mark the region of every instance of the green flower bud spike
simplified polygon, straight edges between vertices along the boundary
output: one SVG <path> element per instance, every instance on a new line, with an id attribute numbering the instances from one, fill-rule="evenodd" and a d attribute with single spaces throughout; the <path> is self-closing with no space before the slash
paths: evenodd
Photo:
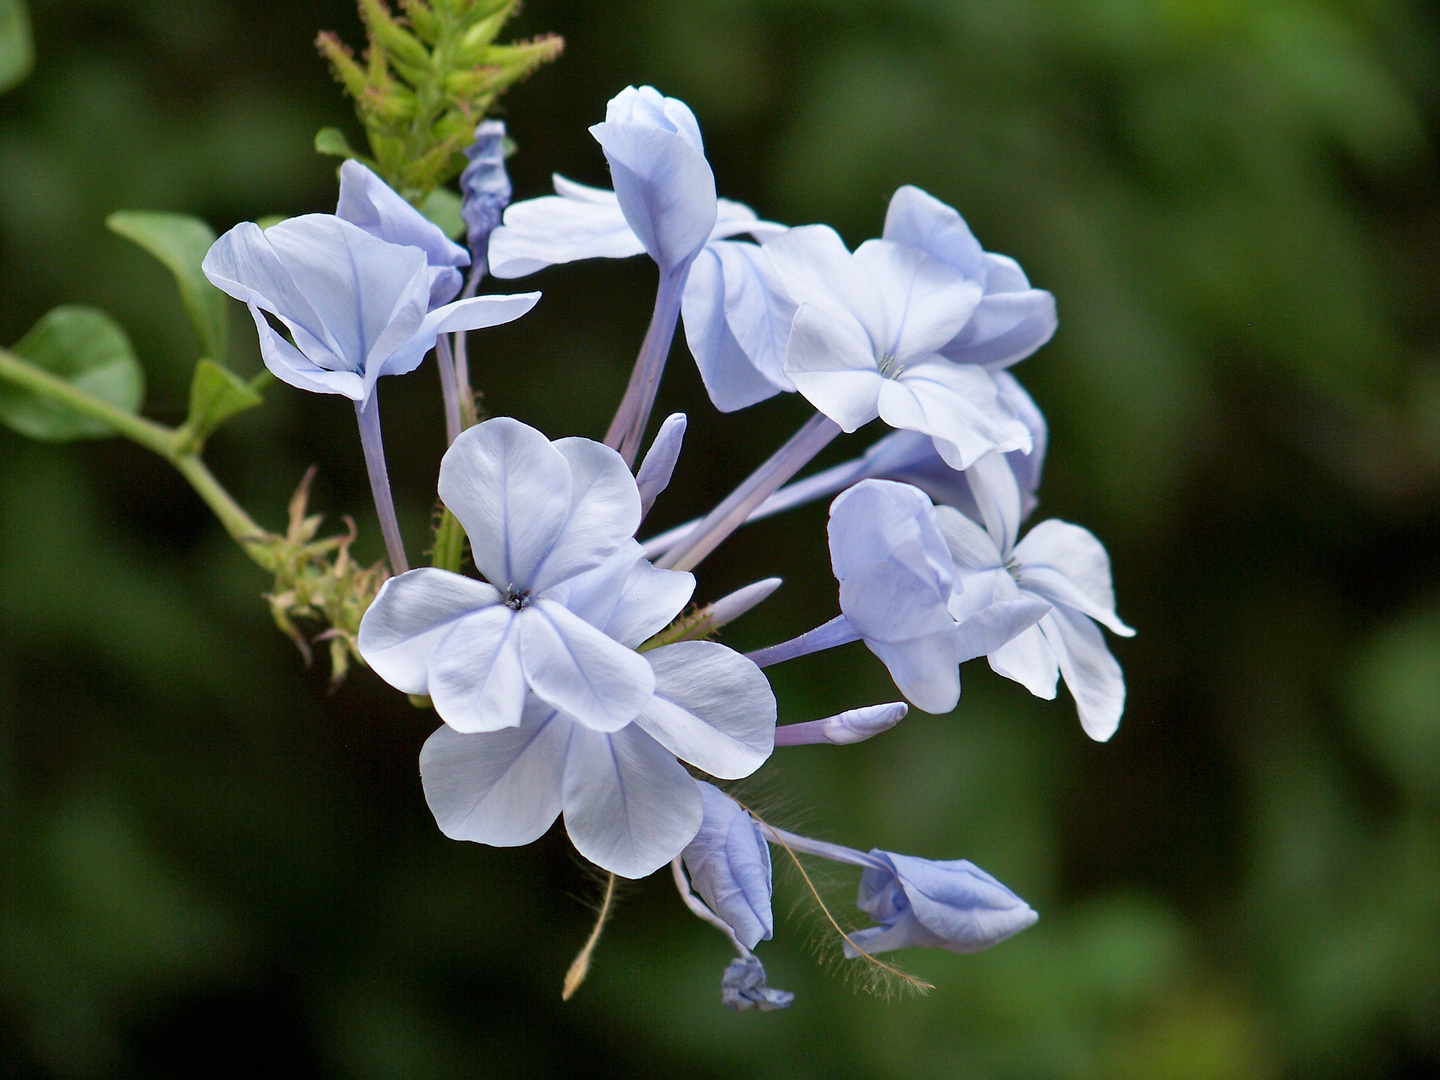
<path id="1" fill-rule="evenodd" d="M 362 64 L 336 34 L 324 32 L 316 44 L 356 107 L 369 139 L 374 168 L 393 187 L 417 206 L 429 193 L 458 175 L 467 163 L 462 151 L 473 140 L 475 127 L 507 88 L 559 55 L 564 43 L 558 36 L 544 35 L 527 42 L 496 45 L 495 40 L 505 22 L 517 12 L 520 0 L 399 0 L 404 15 L 394 14 L 384 0 L 358 0 L 359 13 L 368 31 L 369 45 Z M 349 157 L 360 157 L 328 128 L 316 149 Z"/>

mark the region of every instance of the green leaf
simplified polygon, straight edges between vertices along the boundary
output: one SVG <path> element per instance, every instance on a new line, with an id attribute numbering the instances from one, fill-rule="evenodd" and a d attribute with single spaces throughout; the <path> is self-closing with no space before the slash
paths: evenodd
<path id="1" fill-rule="evenodd" d="M 316 134 L 314 140 L 314 149 L 321 154 L 349 159 L 362 157 L 350 145 L 344 133 L 336 127 L 331 126 L 320 129 Z"/>
<path id="2" fill-rule="evenodd" d="M 436 188 L 427 195 L 418 208 L 424 216 L 443 231 L 446 236 L 457 240 L 465 234 L 466 227 L 460 212 L 462 201 L 458 194 L 446 188 Z"/>
<path id="3" fill-rule="evenodd" d="M 15 354 L 83 390 L 129 412 L 137 412 L 144 395 L 144 376 L 125 331 L 112 319 L 99 309 L 70 305 L 57 307 L 42 317 L 12 349 Z M 81 416 L 30 391 L 7 384 L 0 384 L 0 421 L 27 437 L 53 441 L 103 437 L 114 434 L 112 427 L 98 420 Z"/>
<path id="4" fill-rule="evenodd" d="M 222 366 L 203 357 L 197 364 L 191 385 L 189 414 L 184 426 L 188 438 L 197 444 L 232 417 L 262 403 L 262 397 L 249 383 Z"/>
<path id="5" fill-rule="evenodd" d="M 201 263 L 216 237 L 212 228 L 200 219 L 186 215 L 151 211 L 118 211 L 107 217 L 107 226 L 114 232 L 138 244 L 162 262 L 174 275 L 181 297 L 201 346 L 202 353 L 223 362 L 228 342 L 228 298 L 205 278 L 201 270 Z"/>
<path id="6" fill-rule="evenodd" d="M 30 74 L 34 63 L 34 49 L 27 10 L 22 0 L 0 0 L 0 93 L 4 93 L 20 83 Z"/>

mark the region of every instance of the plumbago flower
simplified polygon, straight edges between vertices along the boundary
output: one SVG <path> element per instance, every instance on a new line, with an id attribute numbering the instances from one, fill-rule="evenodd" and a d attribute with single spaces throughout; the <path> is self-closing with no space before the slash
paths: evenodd
<path id="1" fill-rule="evenodd" d="M 802 395 L 847 433 L 879 417 L 891 426 L 931 435 L 940 454 L 951 467 L 963 469 L 991 451 L 1031 450 L 1030 430 L 1001 402 L 994 378 L 983 366 L 951 360 L 939 351 L 961 334 L 983 300 L 983 286 L 920 248 L 885 240 L 869 240 L 852 254 L 832 228 L 818 225 L 796 228 L 768 242 L 764 249 L 791 298 L 798 304 L 788 340 L 784 370 Z"/>
<path id="2" fill-rule="evenodd" d="M 1049 611 L 1035 624 L 987 655 L 995 672 L 1020 683 L 1038 697 L 1054 699 L 1058 677 L 1062 676 L 1075 701 L 1083 729 L 1093 739 L 1106 742 L 1116 731 L 1124 708 L 1125 686 L 1121 669 L 1108 649 L 1097 623 L 1124 637 L 1136 633 L 1117 617 L 1109 558 L 1099 539 L 1082 527 L 1054 519 L 1041 522 L 1017 543 L 1021 502 L 1015 476 L 1003 459 L 986 459 L 970 472 L 970 480 L 986 524 L 982 526 L 950 507 L 936 508 L 939 527 L 956 562 L 958 587 L 953 606 L 959 619 L 992 604 L 1029 598 L 1049 604 Z"/>
<path id="3" fill-rule="evenodd" d="M 361 624 L 358 649 L 380 676 L 406 693 L 429 694 L 445 725 L 427 743 L 420 760 L 427 798 L 446 835 L 502 846 L 530 843 L 562 813 L 576 849 L 600 866 L 624 877 L 642 877 L 675 858 L 701 824 L 701 794 L 677 757 L 714 776 L 739 779 L 760 766 L 772 750 L 776 706 L 767 681 L 751 661 L 712 641 L 682 641 L 640 653 L 634 649 L 672 621 L 694 591 L 692 575 L 652 568 L 631 537 L 640 517 L 640 490 L 616 452 L 586 439 L 550 440 L 518 421 L 497 417 L 465 432 L 445 454 L 439 484 L 441 498 L 466 529 L 483 582 L 435 569 L 416 570 L 386 582 Z"/>
<path id="4" fill-rule="evenodd" d="M 897 686 L 909 700 L 929 713 L 946 713 L 956 707 L 960 694 L 959 666 L 966 660 L 993 652 L 1033 625 L 1050 609 L 1046 601 L 1027 595 L 985 594 L 984 601 L 959 606 L 955 598 L 964 588 L 932 502 L 920 489 L 894 481 L 867 479 L 846 490 L 832 503 L 829 532 L 832 566 L 839 585 L 840 616 L 796 639 L 750 654 L 762 667 L 859 639 L 885 664 Z"/>
<path id="5" fill-rule="evenodd" d="M 202 271 L 217 288 L 246 303 L 257 328 L 264 365 L 279 379 L 307 391 L 342 395 L 354 401 L 371 486 L 392 569 L 399 574 L 408 568 L 386 470 L 375 386 L 381 375 L 405 374 L 417 367 L 442 334 L 502 324 L 524 315 L 538 301 L 539 293 L 478 297 L 441 303 L 459 279 L 456 268 L 469 258 L 362 166 L 354 165 L 342 181 L 341 208 L 361 222 L 357 224 L 335 215 L 314 214 L 288 219 L 265 230 L 250 222 L 239 224 L 218 239 L 203 259 Z M 290 342 L 271 326 L 267 313 L 290 332 Z"/>
<path id="6" fill-rule="evenodd" d="M 793 307 L 757 245 L 732 239 L 745 233 L 762 240 L 785 231 L 783 226 L 761 220 L 744 204 L 717 198 L 713 173 L 706 159 L 698 125 L 688 106 L 647 86 L 627 89 L 609 103 L 606 122 L 590 129 L 605 151 L 615 186 L 614 192 L 581 185 L 557 175 L 553 178 L 556 194 L 512 204 L 491 239 L 491 271 L 500 278 L 522 277 L 550 265 L 597 257 L 624 258 L 648 252 L 662 272 L 652 336 L 663 332 L 667 351 L 677 314 L 683 309 L 687 339 L 713 403 L 723 411 L 733 411 L 794 387 L 781 369 Z"/>
<path id="7" fill-rule="evenodd" d="M 285 220 L 264 230 L 249 222 L 235 226 L 213 245 L 202 264 L 206 276 L 216 287 L 247 304 L 259 334 L 263 361 L 277 378 L 301 389 L 345 396 L 362 405 L 369 401 L 380 376 L 406 373 L 417 367 L 440 333 L 494 326 L 521 317 L 539 300 L 539 293 L 476 297 L 432 307 L 432 296 L 447 270 L 459 277 L 452 265 L 432 266 L 432 253 L 419 245 L 394 243 L 336 215 L 312 214 Z M 272 315 L 290 331 L 293 345 L 272 328 L 265 315 Z"/>

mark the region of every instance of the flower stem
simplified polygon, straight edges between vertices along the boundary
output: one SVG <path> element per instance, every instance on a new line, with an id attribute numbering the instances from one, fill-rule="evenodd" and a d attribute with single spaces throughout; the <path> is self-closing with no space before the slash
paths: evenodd
<path id="1" fill-rule="evenodd" d="M 5 349 L 0 349 L 0 377 L 80 414 L 107 423 L 120 435 L 159 455 L 174 466 L 215 514 L 227 531 L 253 561 L 267 571 L 273 571 L 276 566 L 271 534 L 259 526 L 222 486 L 195 452 L 182 449 L 185 439 L 177 430 L 136 415 L 55 376 Z"/>
<path id="2" fill-rule="evenodd" d="M 762 668 L 859 640 L 860 636 L 849 622 L 845 615 L 841 614 L 818 627 L 789 640 L 766 648 L 747 653 L 746 657 Z"/>
<path id="3" fill-rule="evenodd" d="M 842 431 L 838 424 L 818 412 L 808 422 L 694 528 L 655 564 L 663 569 L 691 570 L 747 519 L 752 511 L 800 470 Z"/>
<path id="4" fill-rule="evenodd" d="M 440 334 L 436 344 L 436 355 L 440 376 L 446 432 L 447 447 L 452 445 L 462 430 L 460 398 L 455 360 L 447 334 Z"/>
<path id="5" fill-rule="evenodd" d="M 373 496 L 392 571 L 396 575 L 406 573 L 409 568 L 395 512 L 384 454 L 378 407 L 378 396 L 373 390 L 366 400 L 355 404 L 360 436 Z"/>
<path id="6" fill-rule="evenodd" d="M 603 442 L 619 452 L 628 466 L 633 468 L 656 397 L 673 339 L 689 269 L 688 263 L 678 269 L 661 273 L 652 318 L 637 358 L 623 399 Z"/>
<path id="7" fill-rule="evenodd" d="M 454 334 L 453 365 L 457 391 L 461 430 L 475 425 L 478 421 L 475 408 L 475 396 L 470 381 L 468 369 L 468 331 L 460 330 Z M 485 273 L 484 260 L 473 263 L 459 299 L 469 299 L 476 295 L 479 284 Z"/>

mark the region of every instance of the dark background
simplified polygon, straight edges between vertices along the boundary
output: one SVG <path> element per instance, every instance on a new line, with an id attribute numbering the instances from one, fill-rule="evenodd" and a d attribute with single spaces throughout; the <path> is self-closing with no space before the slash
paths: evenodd
<path id="1" fill-rule="evenodd" d="M 1436 11 L 1399 0 L 668 0 L 609 4 L 532 0 L 506 36 L 561 32 L 567 53 L 505 99 L 518 195 L 544 194 L 551 170 L 604 185 L 605 160 L 585 129 L 624 84 L 651 82 L 695 108 L 721 191 L 784 223 L 830 222 L 853 244 L 879 232 L 889 193 L 913 181 L 961 209 L 986 247 L 1012 255 L 1059 301 L 1056 340 L 1016 370 L 1053 426 L 1041 514 L 1085 523 L 1108 544 L 1130 641 L 1110 639 L 1131 691 L 1121 731 L 1105 746 L 1084 738 L 1067 695 L 1046 704 L 972 662 L 955 715 L 912 718 L 863 747 L 783 750 L 742 790 L 772 820 L 854 845 L 979 862 L 1041 911 L 1036 927 L 982 956 L 911 952 L 900 961 L 938 986 L 926 1000 L 878 1001 L 811 954 L 816 921 L 791 874 L 777 881 L 778 936 L 760 950 L 775 983 L 798 993 L 788 1013 L 733 1015 L 717 1002 L 726 944 L 684 912 L 664 876 L 629 887 L 582 992 L 562 1006 L 559 985 L 600 892 L 558 829 L 529 849 L 496 850 L 444 840 L 422 802 L 415 755 L 435 723 L 361 669 L 334 695 L 267 620 L 264 580 L 166 465 L 118 439 L 59 447 L 0 436 L 0 1074 L 17 1077 L 503 1077 L 1147 1078 L 1420 1077 L 1440 1065 L 1440 207 L 1435 151 L 1440 101 Z M 37 72 L 0 102 L 0 341 L 11 343 L 58 302 L 99 304 L 126 325 L 148 370 L 147 416 L 179 423 L 197 350 L 164 269 L 102 226 L 115 208 L 187 210 L 215 224 L 334 207 L 334 163 L 310 150 L 321 125 L 361 132 L 310 43 L 322 27 L 363 43 L 345 0 L 37 0 Z M 641 259 L 558 268 L 516 285 L 547 293 L 527 319 L 471 339 L 486 407 L 561 434 L 602 435 L 648 317 L 655 271 Z M 382 554 L 347 403 L 279 387 L 210 443 L 213 469 L 261 522 L 275 528 L 306 465 L 319 464 L 315 507 L 360 518 L 362 556 Z M 787 586 L 725 639 L 754 648 L 835 614 L 820 505 L 746 530 L 702 567 L 700 599 L 773 573 Z M 789 434 L 807 412 L 794 396 L 726 417 L 713 413 L 682 346 L 661 400 L 692 415 L 688 450 L 654 525 L 702 511 Z M 433 364 L 381 385 L 393 476 L 412 552 L 422 547 L 443 440 Z M 858 645 L 773 671 L 783 722 L 894 697 L 883 667 Z M 252 326 L 236 306 L 233 365 L 259 370 Z M 854 879 L 838 872 L 828 894 L 846 911 Z M 826 454 L 840 461 L 875 437 L 868 429 Z"/>

